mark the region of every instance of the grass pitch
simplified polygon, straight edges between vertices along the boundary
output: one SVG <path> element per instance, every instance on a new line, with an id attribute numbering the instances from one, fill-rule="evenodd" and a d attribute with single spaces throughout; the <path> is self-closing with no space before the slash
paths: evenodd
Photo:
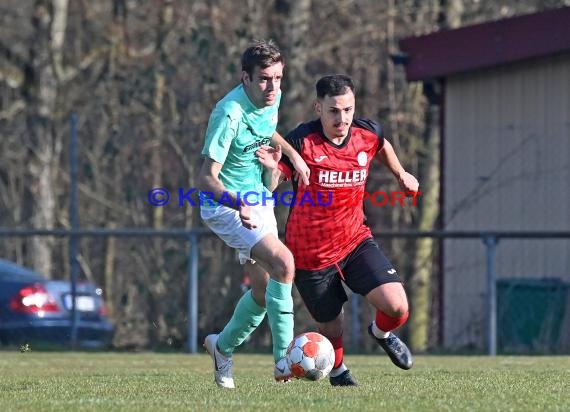
<path id="1" fill-rule="evenodd" d="M 402 371 L 391 364 L 385 355 L 367 356 L 348 355 L 345 360 L 362 386 L 355 388 L 331 387 L 327 380 L 317 382 L 297 381 L 287 384 L 276 384 L 273 380 L 272 356 L 268 355 L 235 354 L 234 359 L 234 372 L 237 389 L 231 391 L 218 389 L 213 382 L 211 359 L 208 355 L 158 354 L 27 352 L 0 351 L 0 411 L 6 411 L 287 411 L 504 411 L 570 411 L 570 357 L 460 357 L 418 356 L 411 371 Z"/>

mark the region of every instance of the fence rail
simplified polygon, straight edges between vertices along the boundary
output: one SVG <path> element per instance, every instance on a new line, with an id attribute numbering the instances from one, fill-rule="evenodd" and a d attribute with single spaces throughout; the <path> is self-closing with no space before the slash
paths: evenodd
<path id="1" fill-rule="evenodd" d="M 70 254 L 77 250 L 76 243 L 78 238 L 83 237 L 182 237 L 189 241 L 187 272 L 189 285 L 187 301 L 188 315 L 188 329 L 187 352 L 192 353 L 197 353 L 198 329 L 198 262 L 199 258 L 198 247 L 201 236 L 213 236 L 212 232 L 207 229 L 169 229 L 137 228 L 107 229 L 103 228 L 59 229 L 0 228 L 0 237 L 21 237 L 40 236 L 69 237 L 71 246 Z M 495 262 L 498 245 L 501 239 L 570 239 L 570 231 L 482 231 L 384 231 L 374 235 L 378 238 L 430 238 L 442 240 L 447 239 L 480 239 L 486 247 L 486 289 L 487 312 L 486 316 L 487 330 L 487 355 L 494 356 L 497 352 L 497 293 L 496 288 L 497 274 L 495 268 Z M 76 323 L 72 322 L 71 338 L 76 337 Z M 75 294 L 76 276 L 72 276 L 72 289 Z M 76 255 L 69 258 L 72 265 L 76 264 Z"/>

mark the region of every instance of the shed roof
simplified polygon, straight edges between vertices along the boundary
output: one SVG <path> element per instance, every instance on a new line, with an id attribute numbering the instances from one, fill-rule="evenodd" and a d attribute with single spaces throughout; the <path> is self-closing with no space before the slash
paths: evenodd
<path id="1" fill-rule="evenodd" d="M 545 56 L 570 50 L 570 6 L 526 15 L 449 30 L 445 30 L 426 35 L 402 39 L 399 43 L 401 50 L 410 57 L 406 65 L 406 74 L 409 81 L 443 77 L 453 74 L 517 61 L 530 58 Z"/>

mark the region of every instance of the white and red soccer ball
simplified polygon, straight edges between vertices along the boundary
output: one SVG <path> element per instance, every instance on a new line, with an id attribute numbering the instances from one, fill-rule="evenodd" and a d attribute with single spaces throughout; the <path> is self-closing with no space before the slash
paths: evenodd
<path id="1" fill-rule="evenodd" d="M 317 381 L 324 378 L 329 374 L 333 367 L 335 358 L 334 348 L 329 340 L 321 334 L 314 332 L 307 332 L 299 335 L 294 338 L 287 349 L 286 356 L 286 360 L 291 371 L 296 378 Z"/>

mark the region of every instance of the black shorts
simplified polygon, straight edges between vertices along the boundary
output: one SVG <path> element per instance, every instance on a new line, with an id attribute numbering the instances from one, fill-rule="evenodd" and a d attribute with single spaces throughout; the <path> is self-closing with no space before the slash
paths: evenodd
<path id="1" fill-rule="evenodd" d="M 343 305 L 348 299 L 342 283 L 344 282 L 353 292 L 364 296 L 380 285 L 393 282 L 402 282 L 398 274 L 375 241 L 370 238 L 360 243 L 346 258 L 331 266 L 316 271 L 296 269 L 295 284 L 308 310 L 315 320 L 320 323 L 332 321 L 341 313 Z"/>

